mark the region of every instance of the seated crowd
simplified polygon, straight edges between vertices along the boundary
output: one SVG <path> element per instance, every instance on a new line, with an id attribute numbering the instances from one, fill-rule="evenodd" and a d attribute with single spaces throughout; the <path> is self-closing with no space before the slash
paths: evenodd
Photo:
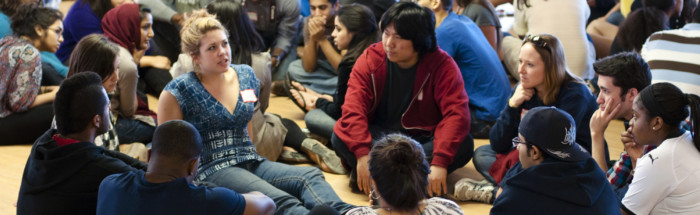
<path id="1" fill-rule="evenodd" d="M 0 3 L 0 139 L 0 145 L 33 144 L 22 176 L 16 214 L 152 214 L 466 214 L 454 200 L 492 204 L 491 214 L 639 214 L 700 213 L 700 96 L 700 13 L 697 0 L 556 0 L 429 0 L 395 1 L 313 0 L 203 0 L 181 1 L 151 0 L 76 0 L 66 15 L 39 0 L 8 0 Z M 352 192 L 366 194 L 370 207 L 345 203 L 321 173 L 348 174 Z M 268 112 L 271 95 L 286 96 L 303 111 L 307 131 L 290 119 Z M 494 6 L 510 2 L 515 11 L 512 29 L 503 29 Z M 484 179 L 464 178 L 448 185 L 447 176 L 471 162 Z M 623 120 L 624 130 L 617 141 L 607 141 L 604 135 L 613 120 Z M 158 97 L 157 112 L 149 109 L 147 95 Z M 619 156 L 610 156 L 608 145 L 625 149 Z M 475 138 L 489 142 L 475 149 Z M 121 151 L 128 144 L 143 151 Z M 313 162 L 314 166 L 292 164 Z"/>

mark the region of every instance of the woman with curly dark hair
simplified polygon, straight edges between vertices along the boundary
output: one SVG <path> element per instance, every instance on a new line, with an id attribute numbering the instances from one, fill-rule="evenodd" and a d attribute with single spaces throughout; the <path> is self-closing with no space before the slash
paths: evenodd
<path id="1" fill-rule="evenodd" d="M 63 28 L 62 15 L 58 10 L 39 7 L 35 4 L 28 4 L 19 8 L 12 18 L 13 22 L 11 26 L 15 34 L 4 37 L 0 42 L 0 91 L 0 136 L 4 138 L 0 144 L 12 144 L 31 143 L 50 127 L 53 114 L 52 104 L 58 86 L 41 86 L 42 80 L 42 61 L 39 51 L 55 52 L 58 48 L 63 39 L 61 33 Z"/>

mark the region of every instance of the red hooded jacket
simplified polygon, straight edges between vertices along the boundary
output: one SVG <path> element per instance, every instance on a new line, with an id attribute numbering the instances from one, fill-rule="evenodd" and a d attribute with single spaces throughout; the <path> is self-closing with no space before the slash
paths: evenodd
<path id="1" fill-rule="evenodd" d="M 470 132 L 470 114 L 468 106 L 468 98 L 460 71 L 453 59 L 440 48 L 436 51 L 423 54 L 418 62 L 411 102 L 402 116 L 401 121 L 402 126 L 411 132 L 428 132 L 434 136 L 434 145 L 432 165 L 446 167 L 451 164 L 459 146 Z M 368 128 L 369 121 L 374 117 L 374 113 L 381 99 L 385 84 L 387 71 L 386 66 L 387 58 L 381 42 L 369 46 L 357 60 L 352 70 L 344 103 L 342 107 L 342 115 L 334 127 L 334 132 L 358 158 L 369 154 L 372 138 Z"/>

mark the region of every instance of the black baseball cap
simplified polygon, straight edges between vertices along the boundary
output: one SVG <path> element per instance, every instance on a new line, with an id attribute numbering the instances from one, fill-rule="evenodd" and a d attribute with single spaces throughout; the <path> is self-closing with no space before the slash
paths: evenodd
<path id="1" fill-rule="evenodd" d="M 581 146 L 575 142 L 576 136 L 576 131 L 575 122 L 571 116 L 566 112 L 555 107 L 537 107 L 528 111 L 521 121 L 519 127 L 519 133 L 524 137 L 528 144 L 534 145 L 550 156 L 558 160 L 574 162 L 584 160 L 591 157 L 589 152 Z"/>

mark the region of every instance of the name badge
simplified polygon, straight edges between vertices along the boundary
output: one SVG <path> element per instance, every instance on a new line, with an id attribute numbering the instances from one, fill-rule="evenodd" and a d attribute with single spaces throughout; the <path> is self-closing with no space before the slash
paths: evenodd
<path id="1" fill-rule="evenodd" d="M 258 98 L 257 98 L 253 89 L 247 89 L 240 92 L 241 96 L 241 97 L 245 103 L 256 102 L 258 101 Z"/>

